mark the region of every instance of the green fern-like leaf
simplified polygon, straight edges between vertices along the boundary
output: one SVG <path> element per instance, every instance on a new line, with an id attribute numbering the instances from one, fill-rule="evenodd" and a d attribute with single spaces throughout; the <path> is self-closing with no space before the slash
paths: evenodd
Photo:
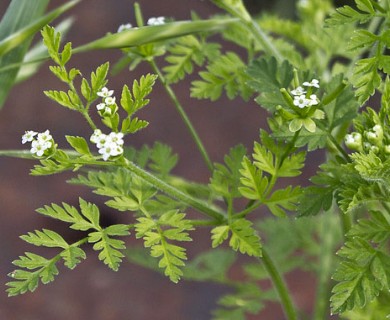
<path id="1" fill-rule="evenodd" d="M 231 151 L 224 158 L 225 164 L 215 164 L 213 174 L 210 185 L 213 191 L 225 198 L 229 198 L 232 199 L 240 196 L 240 192 L 238 190 L 240 183 L 240 173 L 241 163 L 243 158 L 246 153 L 246 149 L 243 145 L 239 145 L 229 150 Z"/>
<path id="2" fill-rule="evenodd" d="M 194 63 L 199 66 L 203 65 L 205 59 L 213 60 L 219 55 L 219 45 L 217 44 L 204 42 L 193 35 L 189 35 L 184 37 L 179 38 L 174 45 L 168 48 L 170 55 L 166 56 L 166 61 L 170 64 L 163 69 L 166 74 L 166 78 L 170 83 L 175 83 L 184 78 L 186 74 L 192 74 L 194 67 Z"/>
<path id="3" fill-rule="evenodd" d="M 240 169 L 241 177 L 240 181 L 242 185 L 239 188 L 240 193 L 245 197 L 252 200 L 259 200 L 263 199 L 265 191 L 268 185 L 268 178 L 262 176 L 262 172 L 258 170 L 254 164 L 252 164 L 250 160 L 245 156 L 242 163 L 242 169 Z"/>
<path id="4" fill-rule="evenodd" d="M 155 220 L 149 216 L 136 219 L 139 222 L 135 225 L 137 238 L 144 238 L 144 247 L 150 247 L 152 257 L 159 258 L 159 267 L 164 269 L 164 274 L 169 277 L 172 282 L 177 283 L 183 275 L 183 271 L 181 269 L 185 264 L 184 262 L 187 258 L 186 253 L 184 248 L 169 242 L 170 241 L 192 241 L 187 232 L 193 229 L 191 223 L 185 219 L 185 214 L 173 210 L 165 213 L 157 220 Z"/>
<path id="5" fill-rule="evenodd" d="M 270 210 L 275 216 L 284 217 L 286 216 L 286 210 L 290 211 L 294 211 L 297 209 L 298 201 L 302 193 L 301 188 L 297 187 L 293 188 L 292 186 L 288 186 L 288 187 L 284 189 L 276 190 L 269 198 L 264 201 L 267 206 Z"/>
<path id="6" fill-rule="evenodd" d="M 355 94 L 361 104 L 367 101 L 369 97 L 373 95 L 381 83 L 381 77 L 378 72 L 379 64 L 377 57 L 372 57 L 368 58 L 362 59 L 357 62 L 356 63 L 353 74 L 351 78 L 352 83 L 356 89 L 356 93 Z"/>
<path id="7" fill-rule="evenodd" d="M 149 168 L 163 177 L 167 177 L 171 170 L 176 166 L 178 159 L 178 155 L 172 153 L 172 148 L 162 143 L 156 142 L 151 150 L 150 158 L 151 162 L 149 165 Z"/>
<path id="8" fill-rule="evenodd" d="M 41 231 L 37 230 L 34 232 L 30 232 L 26 235 L 21 236 L 21 240 L 22 239 L 27 242 L 36 246 L 53 247 L 57 247 L 65 249 L 69 247 L 68 243 L 66 242 L 62 236 L 52 230 L 44 229 Z"/>
<path id="9" fill-rule="evenodd" d="M 128 226 L 121 224 L 116 224 L 101 230 L 89 233 L 88 238 L 88 242 L 94 243 L 93 249 L 99 251 L 99 260 L 103 261 L 111 270 L 117 271 L 124 255 L 120 250 L 124 250 L 126 247 L 124 241 L 112 238 L 112 237 L 117 236 L 124 236 L 129 235 Z"/>
<path id="10" fill-rule="evenodd" d="M 368 3 L 371 1 L 361 1 L 357 0 L 358 8 L 364 12 L 358 11 L 349 6 L 344 6 L 336 9 L 336 12 L 332 14 L 330 18 L 326 20 L 327 26 L 331 26 L 349 23 L 356 23 L 354 22 L 362 23 L 366 22 L 374 16 L 375 12 L 371 4 Z"/>
<path id="11" fill-rule="evenodd" d="M 362 219 L 358 220 L 358 223 L 354 225 L 352 229 L 349 231 L 348 236 L 352 237 L 358 237 L 376 243 L 383 243 L 390 238 L 390 224 L 381 212 L 377 211 L 371 211 L 370 214 L 371 219 Z"/>
<path id="12" fill-rule="evenodd" d="M 260 94 L 255 101 L 268 110 L 274 112 L 276 107 L 284 103 L 283 97 L 280 91 L 281 88 L 288 88 L 293 78 L 293 67 L 289 62 L 285 61 L 283 63 L 279 64 L 273 56 L 272 58 L 261 58 L 253 61 L 249 66 L 247 70 L 247 73 L 250 78 L 248 84 L 251 88 Z"/>
<path id="13" fill-rule="evenodd" d="M 365 240 L 359 237 L 355 237 L 347 242 L 343 248 L 339 251 L 339 255 L 344 259 L 340 264 L 332 278 L 338 282 L 334 287 L 332 291 L 331 304 L 332 313 L 341 313 L 345 311 L 363 307 L 368 303 L 376 298 L 382 290 L 388 290 L 390 285 L 390 257 L 380 250 L 374 248 Z"/>
<path id="14" fill-rule="evenodd" d="M 245 84 L 249 79 L 245 72 L 244 73 L 246 67 L 238 55 L 232 52 L 228 52 L 214 60 L 207 68 L 207 71 L 202 71 L 199 73 L 202 80 L 197 80 L 192 82 L 191 93 L 192 97 L 200 99 L 209 99 L 213 101 L 217 100 L 221 95 L 224 89 L 228 98 L 232 99 L 239 95 L 245 100 L 248 100 L 252 93 L 252 90 Z"/>
<path id="15" fill-rule="evenodd" d="M 47 259 L 41 256 L 31 253 L 27 252 L 25 256 L 21 256 L 18 260 L 13 261 L 13 264 L 19 267 L 29 269 L 27 270 L 32 270 L 37 269 L 34 271 L 30 271 L 18 269 L 8 275 L 14 280 L 7 283 L 8 288 L 7 292 L 9 296 L 14 296 L 25 293 L 29 291 L 33 292 L 37 288 L 40 280 L 44 284 L 46 284 L 53 281 L 55 276 L 58 275 L 58 270 L 56 266 L 57 258 Z"/>
<path id="16" fill-rule="evenodd" d="M 229 236 L 230 232 L 231 234 L 229 244 L 233 249 L 247 255 L 252 256 L 261 257 L 261 245 L 260 238 L 252 227 L 252 223 L 245 219 L 237 219 L 230 224 L 216 227 L 211 230 L 212 236 L 212 246 L 216 247 L 223 243 Z"/>

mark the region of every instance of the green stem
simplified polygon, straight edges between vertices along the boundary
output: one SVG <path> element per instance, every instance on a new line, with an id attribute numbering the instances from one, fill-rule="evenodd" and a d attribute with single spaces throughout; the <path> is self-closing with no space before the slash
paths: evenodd
<path id="1" fill-rule="evenodd" d="M 261 45 L 264 50 L 265 53 L 276 58 L 278 62 L 282 62 L 284 60 L 283 56 L 276 47 L 275 47 L 270 39 L 257 23 L 251 19 L 250 21 L 246 23 L 247 28 L 251 31 L 257 42 Z"/>
<path id="2" fill-rule="evenodd" d="M 348 162 L 350 162 L 350 159 L 348 154 L 347 153 L 340 145 L 336 140 L 332 134 L 328 134 L 328 137 L 334 146 L 339 152 L 342 157 Z"/>
<path id="3" fill-rule="evenodd" d="M 226 217 L 225 213 L 215 209 L 211 208 L 210 205 L 187 194 L 186 194 L 156 177 L 143 169 L 139 167 L 132 162 L 126 159 L 124 159 L 122 166 L 126 168 L 156 188 L 174 198 L 179 200 L 195 209 L 204 214 L 219 221 L 219 222 L 224 221 Z"/>
<path id="4" fill-rule="evenodd" d="M 263 262 L 265 267 L 280 298 L 287 320 L 297 320 L 298 318 L 289 292 L 286 284 L 279 271 L 276 267 L 274 263 L 269 255 L 263 247 L 262 252 L 262 257 L 261 261 Z"/>
<path id="5" fill-rule="evenodd" d="M 180 115 L 182 119 L 190 133 L 200 152 L 209 170 L 213 172 L 213 165 L 207 152 L 199 136 L 192 123 L 171 87 L 153 59 L 152 58 L 149 62 L 153 70 L 158 76 L 168 95 L 172 100 L 177 111 Z"/>
<path id="6" fill-rule="evenodd" d="M 81 112 L 81 113 L 84 117 L 92 129 L 93 130 L 97 129 L 97 127 L 90 116 L 89 115 L 88 111 L 84 111 L 86 112 Z"/>
<path id="7" fill-rule="evenodd" d="M 319 234 L 321 242 L 321 251 L 319 264 L 318 277 L 314 316 L 313 320 L 322 320 L 326 319 L 329 313 L 329 308 L 330 282 L 331 276 L 333 269 L 332 270 L 334 255 L 334 250 L 337 239 L 336 231 L 338 234 L 338 230 L 339 219 L 333 214 L 334 210 L 330 210 L 322 216 L 321 223 L 321 228 Z"/>
<path id="8" fill-rule="evenodd" d="M 263 49 L 266 54 L 275 57 L 281 63 L 284 59 L 282 55 L 279 51 L 273 44 L 271 40 L 258 24 L 258 23 L 254 21 L 249 13 L 246 9 L 242 1 L 237 1 L 233 4 L 229 4 L 222 0 L 212 0 L 215 4 L 229 13 L 233 16 L 239 18 L 252 34 L 254 38 L 260 45 Z"/>

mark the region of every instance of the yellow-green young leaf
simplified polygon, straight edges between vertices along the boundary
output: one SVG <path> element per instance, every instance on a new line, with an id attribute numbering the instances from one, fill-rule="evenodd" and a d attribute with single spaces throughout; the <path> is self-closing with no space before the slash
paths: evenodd
<path id="1" fill-rule="evenodd" d="M 82 215 L 89 221 L 91 226 L 95 229 L 97 230 L 101 230 L 101 228 L 99 224 L 100 213 L 98 208 L 95 204 L 87 202 L 81 198 L 79 198 L 80 207 Z"/>
<path id="2" fill-rule="evenodd" d="M 106 78 L 108 73 L 109 67 L 109 62 L 106 62 L 98 67 L 95 72 L 92 72 L 91 75 L 92 99 L 95 99 L 97 96 L 97 92 L 101 90 L 102 88 L 107 82 Z"/>
<path id="3" fill-rule="evenodd" d="M 254 164 L 257 168 L 270 174 L 271 175 L 275 175 L 276 171 L 275 165 L 274 162 L 274 157 L 271 151 L 267 150 L 267 148 L 256 142 L 255 141 L 254 148 L 253 159 L 255 159 Z"/>
<path id="4" fill-rule="evenodd" d="M 88 145 L 86 141 L 83 137 L 73 136 L 66 136 L 66 139 L 71 146 L 79 153 L 83 155 L 91 155 Z"/>
<path id="5" fill-rule="evenodd" d="M 14 296 L 25 293 L 29 291 L 33 292 L 37 287 L 40 279 L 43 284 L 46 284 L 54 280 L 54 276 L 58 275 L 58 270 L 55 264 L 57 260 L 53 259 L 49 260 L 39 256 L 27 252 L 25 257 L 20 257 L 20 259 L 12 262 L 16 265 L 24 267 L 27 265 L 31 265 L 35 264 L 37 266 L 30 269 L 38 269 L 33 271 L 28 271 L 19 269 L 14 271 L 8 275 L 14 280 L 7 283 L 8 288 L 7 290 L 8 296 Z"/>
<path id="6" fill-rule="evenodd" d="M 37 230 L 34 232 L 30 232 L 26 235 L 20 236 L 22 237 L 20 238 L 29 243 L 37 246 L 54 247 L 59 247 L 65 249 L 69 247 L 68 243 L 64 240 L 62 236 L 55 232 L 47 229 L 43 229 L 42 231 Z"/>
<path id="7" fill-rule="evenodd" d="M 61 105 L 70 109 L 74 110 L 77 108 L 76 107 L 71 101 L 67 93 L 63 91 L 50 90 L 48 91 L 44 91 L 44 94 L 49 98 L 53 100 Z"/>
<path id="8" fill-rule="evenodd" d="M 136 133 L 136 132 L 145 128 L 149 125 L 149 122 L 148 122 L 144 120 L 140 120 L 136 117 L 132 119 L 129 118 L 125 118 L 122 122 L 121 128 L 121 132 L 126 133 Z"/>
<path id="9" fill-rule="evenodd" d="M 304 167 L 305 158 L 306 154 L 305 152 L 301 152 L 293 154 L 290 156 L 285 158 L 281 166 L 280 167 L 277 172 L 278 177 L 294 177 L 300 175 L 301 173 L 300 169 Z"/>
<path id="10" fill-rule="evenodd" d="M 71 57 L 72 53 L 72 45 L 69 41 L 64 47 L 63 51 L 61 53 L 61 65 L 63 65 L 63 66 L 68 62 Z"/>
<path id="11" fill-rule="evenodd" d="M 230 229 L 232 233 L 231 240 L 230 238 L 229 244 L 235 251 L 239 251 L 243 254 L 246 254 L 250 256 L 261 257 L 262 253 L 261 248 L 260 238 L 252 227 L 252 223 L 245 219 L 237 219 L 230 225 Z"/>
<path id="12" fill-rule="evenodd" d="M 88 82 L 84 77 L 82 80 L 81 88 L 81 92 L 84 98 L 89 102 L 91 102 L 93 99 L 91 95 L 92 91 L 92 90 Z"/>
<path id="13" fill-rule="evenodd" d="M 137 200 L 134 199 L 130 196 L 125 196 L 121 197 L 113 197 L 115 198 L 105 202 L 106 205 L 120 211 L 137 211 L 140 209 L 140 205 Z"/>
<path id="14" fill-rule="evenodd" d="M 50 71 L 59 79 L 62 81 L 67 83 L 68 81 L 68 75 L 65 70 L 60 67 L 61 66 L 49 66 Z"/>
<path id="15" fill-rule="evenodd" d="M 228 225 L 224 225 L 226 226 L 219 226 L 212 229 L 211 231 L 212 237 L 211 235 L 212 243 L 212 247 L 215 248 L 221 244 L 228 238 L 229 233 L 229 229 L 230 229 Z"/>
<path id="16" fill-rule="evenodd" d="M 98 258 L 112 270 L 117 271 L 124 255 L 120 250 L 122 250 L 126 248 L 124 241 L 116 239 L 111 238 L 108 233 L 106 229 L 98 231 L 89 233 L 88 238 L 88 242 L 94 243 L 93 248 L 95 250 L 100 251 L 98 257 Z M 129 233 L 121 233 L 124 235 Z"/>
<path id="17" fill-rule="evenodd" d="M 70 269 L 74 269 L 81 261 L 81 260 L 86 259 L 86 255 L 84 251 L 80 248 L 75 246 L 70 246 L 60 253 L 60 254 L 64 261 L 64 265 Z"/>
<path id="18" fill-rule="evenodd" d="M 130 115 L 132 115 L 133 112 L 132 107 L 134 103 L 134 101 L 127 85 L 124 85 L 122 91 L 120 103 L 123 109 Z"/>
<path id="19" fill-rule="evenodd" d="M 282 217 L 286 217 L 286 211 L 295 211 L 298 204 L 299 199 L 302 194 L 302 192 L 299 186 L 292 188 L 292 186 L 288 186 L 287 188 L 283 189 L 277 190 L 271 195 L 269 199 L 265 200 L 265 203 L 270 210 L 275 216 Z"/>
<path id="20" fill-rule="evenodd" d="M 262 172 L 256 169 L 255 165 L 251 163 L 247 157 L 244 157 L 242 164 L 242 169 L 239 170 L 241 174 L 240 182 L 243 185 L 239 187 L 239 190 L 242 195 L 248 199 L 255 200 L 261 200 L 268 185 L 268 181 L 267 177 L 262 177 Z"/>

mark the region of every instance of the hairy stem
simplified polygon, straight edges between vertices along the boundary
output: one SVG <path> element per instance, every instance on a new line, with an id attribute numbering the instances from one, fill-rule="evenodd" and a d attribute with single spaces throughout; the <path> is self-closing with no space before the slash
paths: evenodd
<path id="1" fill-rule="evenodd" d="M 149 62 L 153 70 L 158 76 L 168 95 L 173 102 L 176 109 L 185 124 L 198 148 L 209 170 L 213 172 L 213 165 L 208 154 L 206 149 L 203 144 L 197 132 L 192 123 L 171 87 L 153 59 L 152 58 Z"/>
<path id="2" fill-rule="evenodd" d="M 287 320 L 298 320 L 297 314 L 295 308 L 291 299 L 291 295 L 288 290 L 287 286 L 279 271 L 275 265 L 273 261 L 265 249 L 263 247 L 262 252 L 262 256 L 261 260 L 264 264 L 265 267 L 280 298 Z"/>

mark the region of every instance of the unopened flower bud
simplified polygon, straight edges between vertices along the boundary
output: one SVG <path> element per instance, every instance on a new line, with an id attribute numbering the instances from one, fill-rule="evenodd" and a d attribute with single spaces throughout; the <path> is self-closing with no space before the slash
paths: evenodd
<path id="1" fill-rule="evenodd" d="M 345 144 L 349 149 L 359 151 L 359 152 L 362 151 L 362 136 L 361 134 L 357 132 L 352 132 L 354 133 L 348 134 L 345 137 Z"/>

